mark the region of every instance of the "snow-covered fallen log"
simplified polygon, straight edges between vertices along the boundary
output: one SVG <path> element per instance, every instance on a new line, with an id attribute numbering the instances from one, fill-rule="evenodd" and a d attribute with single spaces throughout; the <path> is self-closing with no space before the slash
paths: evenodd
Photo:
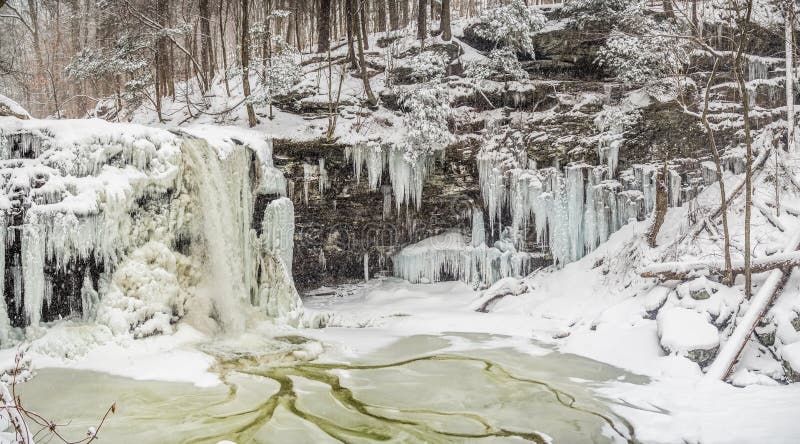
<path id="1" fill-rule="evenodd" d="M 639 274 L 645 278 L 655 278 L 663 280 L 683 280 L 700 276 L 725 273 L 725 265 L 723 260 L 712 260 L 708 261 L 668 262 L 654 264 L 644 267 Z M 759 273 L 774 270 L 782 270 L 800 265 L 800 251 L 785 251 L 781 253 L 751 260 L 751 268 L 753 273 Z M 732 261 L 733 275 L 744 273 L 744 264 L 742 260 Z"/>
<path id="2" fill-rule="evenodd" d="M 784 267 L 776 267 L 769 275 L 757 293 L 750 301 L 750 306 L 744 314 L 738 321 L 731 335 L 721 348 L 715 360 L 707 369 L 706 376 L 715 379 L 724 380 L 729 374 L 753 331 L 768 307 L 774 296 L 778 292 L 784 281 Z M 789 241 L 780 256 L 798 256 L 796 251 L 800 243 L 800 230 Z"/>

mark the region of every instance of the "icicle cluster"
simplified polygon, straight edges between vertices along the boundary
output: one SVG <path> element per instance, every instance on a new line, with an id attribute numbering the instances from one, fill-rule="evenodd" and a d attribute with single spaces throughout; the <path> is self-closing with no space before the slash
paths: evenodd
<path id="1" fill-rule="evenodd" d="M 512 167 L 518 165 L 490 153 L 478 157 L 481 190 L 489 216 L 491 230 L 499 232 L 504 211 L 509 212 L 511 219 L 511 238 L 517 249 L 524 250 L 528 231 L 533 225 L 538 243 L 548 246 L 556 263 L 563 264 L 579 259 L 596 247 L 631 219 L 641 220 L 652 210 L 655 200 L 655 181 L 656 167 L 643 165 L 634 166 L 632 178 L 624 174 L 620 181 L 611 179 L 606 166 L 593 167 L 582 163 L 571 163 L 561 170 L 554 168 L 535 169 Z M 670 205 L 675 206 L 682 204 L 681 176 L 673 171 L 669 173 Z"/>
<path id="2" fill-rule="evenodd" d="M 347 160 L 352 160 L 357 183 L 360 183 L 363 169 L 366 164 L 369 188 L 376 191 L 381 185 L 383 172 L 388 169 L 392 193 L 395 199 L 395 206 L 398 213 L 404 205 L 408 206 L 412 202 L 417 209 L 421 207 L 424 182 L 431 170 L 433 162 L 433 154 L 422 154 L 412 160 L 407 157 L 403 149 L 396 147 L 384 147 L 376 143 L 365 143 L 346 148 L 345 154 Z"/>

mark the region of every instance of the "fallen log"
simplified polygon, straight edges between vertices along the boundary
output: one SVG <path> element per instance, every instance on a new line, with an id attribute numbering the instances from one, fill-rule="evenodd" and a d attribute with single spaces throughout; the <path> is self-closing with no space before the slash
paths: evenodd
<path id="1" fill-rule="evenodd" d="M 654 264 L 644 267 L 640 272 L 640 276 L 646 278 L 654 278 L 664 280 L 683 280 L 701 276 L 725 274 L 725 265 L 723 260 L 716 260 L 712 261 L 668 262 Z M 751 260 L 751 269 L 753 273 L 760 273 L 775 270 L 783 270 L 800 265 L 800 251 L 790 251 Z M 742 260 L 732 262 L 733 274 L 735 275 L 744 273 L 744 265 Z"/>

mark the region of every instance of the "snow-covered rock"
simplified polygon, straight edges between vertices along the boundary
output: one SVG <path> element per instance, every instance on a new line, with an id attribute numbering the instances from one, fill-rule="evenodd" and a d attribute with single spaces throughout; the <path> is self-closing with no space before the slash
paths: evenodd
<path id="1" fill-rule="evenodd" d="M 663 349 L 668 353 L 675 353 L 686 357 L 702 366 L 711 361 L 715 355 L 720 343 L 719 334 L 716 328 L 708 322 L 705 316 L 695 311 L 679 307 L 671 307 L 660 312 L 657 319 L 659 341 Z"/>
<path id="2" fill-rule="evenodd" d="M 30 114 L 21 106 L 17 103 L 11 99 L 1 94 L 0 95 L 0 117 L 4 116 L 8 116 L 15 117 L 21 119 L 30 119 Z"/>
<path id="3" fill-rule="evenodd" d="M 786 375 L 786 377 L 789 381 L 796 382 L 800 381 L 800 342 L 797 342 L 784 346 L 781 351 L 781 357 L 783 361 Z"/>

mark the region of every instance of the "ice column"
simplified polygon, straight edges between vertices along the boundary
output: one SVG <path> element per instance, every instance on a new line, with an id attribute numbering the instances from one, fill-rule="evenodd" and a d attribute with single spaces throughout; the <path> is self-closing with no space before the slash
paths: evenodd
<path id="1" fill-rule="evenodd" d="M 483 213 L 482 209 L 478 208 L 473 208 L 472 213 L 472 238 L 471 243 L 474 248 L 486 243 L 486 235 L 485 230 Z"/>
<path id="2" fill-rule="evenodd" d="M 262 226 L 262 240 L 264 249 L 274 254 L 279 257 L 287 269 L 287 273 L 291 276 L 293 256 L 294 226 L 294 209 L 291 201 L 287 198 L 279 198 L 269 203 L 265 211 Z"/>
<path id="3" fill-rule="evenodd" d="M 24 301 L 25 315 L 29 325 L 38 325 L 41 319 L 41 314 L 44 295 L 45 278 L 44 273 L 45 251 L 41 228 L 38 223 L 38 215 L 30 210 L 26 215 L 23 227 L 21 251 L 24 292 Z"/>

